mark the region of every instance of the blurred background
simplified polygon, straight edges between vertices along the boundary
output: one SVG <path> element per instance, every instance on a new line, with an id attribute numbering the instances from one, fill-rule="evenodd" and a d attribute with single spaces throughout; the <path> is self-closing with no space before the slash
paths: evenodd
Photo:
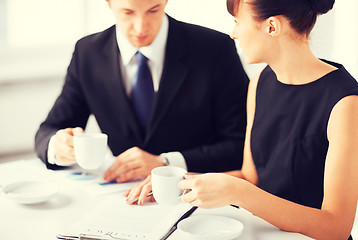
<path id="1" fill-rule="evenodd" d="M 75 43 L 80 37 L 103 30 L 114 24 L 114 19 L 112 14 L 104 0 L 0 0 L 0 161 L 8 161 L 14 159 L 21 159 L 34 158 L 34 136 L 40 124 L 45 118 L 55 100 L 60 92 Z M 319 18 L 315 28 L 311 35 L 311 45 L 316 56 L 342 63 L 353 76 L 358 80 L 358 5 L 358 0 L 341 0 L 336 2 L 334 10 Z M 234 24 L 232 16 L 226 12 L 226 0 L 168 0 L 167 13 L 176 19 L 209 27 L 229 34 Z M 249 65 L 245 64 L 244 56 L 240 55 L 249 76 L 253 75 L 265 65 Z M 96 128 L 92 118 L 89 127 Z"/>

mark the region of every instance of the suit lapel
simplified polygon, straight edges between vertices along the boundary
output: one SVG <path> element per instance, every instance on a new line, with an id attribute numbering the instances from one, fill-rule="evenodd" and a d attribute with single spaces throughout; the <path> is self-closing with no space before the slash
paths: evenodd
<path id="1" fill-rule="evenodd" d="M 179 24 L 173 19 L 169 17 L 169 28 L 166 51 L 165 55 L 165 59 L 162 76 L 156 98 L 154 104 L 149 126 L 146 136 L 145 143 L 147 143 L 152 135 L 158 127 L 161 120 L 165 114 L 183 83 L 187 75 L 189 68 L 185 64 L 183 60 L 187 52 L 186 44 L 183 40 L 183 34 Z"/>
<path id="2" fill-rule="evenodd" d="M 102 71 L 102 76 L 106 76 L 106 80 L 107 90 L 109 98 L 113 100 L 114 110 L 115 108 L 116 113 L 114 113 L 115 116 L 121 118 L 121 121 L 126 121 L 128 126 L 132 129 L 132 131 L 138 140 L 138 142 L 142 142 L 144 138 L 144 135 L 141 131 L 130 101 L 125 89 L 120 69 L 119 60 L 119 54 L 120 54 L 117 43 L 115 31 L 115 25 L 111 35 L 108 39 L 108 43 L 104 45 L 103 51 L 104 57 Z"/>

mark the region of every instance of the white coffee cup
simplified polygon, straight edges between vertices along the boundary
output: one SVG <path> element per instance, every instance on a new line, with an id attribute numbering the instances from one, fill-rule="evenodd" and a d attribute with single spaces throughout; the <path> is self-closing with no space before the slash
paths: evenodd
<path id="1" fill-rule="evenodd" d="M 102 165 L 104 161 L 106 156 L 107 142 L 108 136 L 103 133 L 82 133 L 84 134 L 74 135 L 74 150 L 76 162 L 84 169 L 96 169 Z"/>
<path id="2" fill-rule="evenodd" d="M 179 181 L 184 180 L 184 175 L 187 171 L 182 168 L 171 166 L 164 166 L 155 168 L 151 171 L 152 181 L 152 191 L 155 199 L 159 204 L 166 205 L 174 205 L 180 203 L 180 198 L 183 192 L 178 186 Z"/>

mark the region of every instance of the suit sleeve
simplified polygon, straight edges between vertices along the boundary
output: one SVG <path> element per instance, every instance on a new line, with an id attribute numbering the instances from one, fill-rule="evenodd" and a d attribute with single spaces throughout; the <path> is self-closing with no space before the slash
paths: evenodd
<path id="1" fill-rule="evenodd" d="M 243 151 L 246 126 L 246 103 L 248 84 L 249 80 L 243 68 L 235 46 L 234 41 L 231 40 L 216 46 L 220 52 L 219 58 L 215 62 L 216 68 L 213 83 L 211 104 L 212 104 L 214 124 L 215 138 L 212 142 L 194 149 L 188 149 L 182 152 L 187 164 L 188 170 L 195 172 L 218 172 L 232 170 L 241 169 L 243 158 Z"/>
<path id="2" fill-rule="evenodd" d="M 54 169 L 62 168 L 60 167 L 49 163 L 47 158 L 48 144 L 50 139 L 58 130 L 66 128 L 80 127 L 85 128 L 90 112 L 84 96 L 80 82 L 80 72 L 79 70 L 80 60 L 78 56 L 78 45 L 77 43 L 73 54 L 72 59 L 68 68 L 64 85 L 61 93 L 55 102 L 46 119 L 40 126 L 35 137 L 35 149 L 39 158 L 46 164 L 47 168 Z"/>

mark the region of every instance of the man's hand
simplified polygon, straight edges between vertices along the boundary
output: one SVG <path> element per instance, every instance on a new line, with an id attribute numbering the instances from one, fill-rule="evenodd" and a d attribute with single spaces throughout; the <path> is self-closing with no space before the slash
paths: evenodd
<path id="1" fill-rule="evenodd" d="M 124 182 L 133 179 L 133 178 L 146 177 L 150 175 L 152 169 L 163 165 L 161 156 L 151 154 L 137 147 L 134 147 L 127 150 L 118 156 L 117 157 L 113 165 L 108 169 L 104 175 L 104 179 L 109 182 L 111 181 Z"/>
<path id="2" fill-rule="evenodd" d="M 83 129 L 79 127 L 75 127 L 77 128 L 68 128 L 59 130 L 56 134 L 54 146 L 55 158 L 60 161 L 68 163 L 74 163 L 75 161 L 74 148 L 73 140 L 73 136 L 76 135 L 83 133 Z"/>

